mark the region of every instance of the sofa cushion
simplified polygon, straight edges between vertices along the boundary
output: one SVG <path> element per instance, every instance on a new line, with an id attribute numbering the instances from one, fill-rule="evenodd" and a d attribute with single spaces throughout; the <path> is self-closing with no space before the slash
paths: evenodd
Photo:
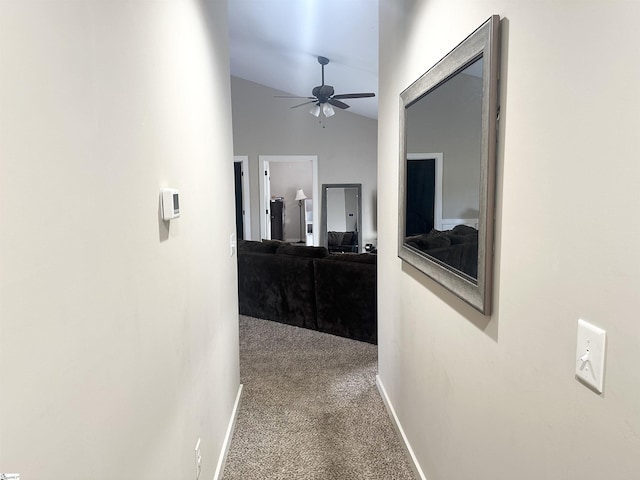
<path id="1" fill-rule="evenodd" d="M 457 235 L 464 235 L 477 234 L 478 231 L 474 228 L 470 226 L 462 224 L 458 225 L 453 228 L 452 233 L 453 233 Z"/>
<path id="2" fill-rule="evenodd" d="M 462 243 L 431 250 L 425 253 L 439 260 L 448 266 L 460 271 L 472 277 L 477 279 L 478 258 L 478 245 L 476 241 L 472 243 Z"/>
<path id="3" fill-rule="evenodd" d="M 348 246 L 357 244 L 358 236 L 357 232 L 352 231 L 342 232 L 333 231 L 329 231 L 327 234 L 327 242 L 329 246 Z"/>
<path id="4" fill-rule="evenodd" d="M 302 257 L 309 258 L 326 258 L 329 254 L 325 247 L 319 247 L 299 245 L 282 245 L 277 249 L 276 254 L 281 255 L 286 255 Z"/>
<path id="5" fill-rule="evenodd" d="M 262 239 L 262 243 L 268 246 L 272 249 L 271 253 L 276 253 L 276 251 L 280 246 L 287 245 L 291 245 L 287 242 L 286 242 L 279 240 Z"/>
<path id="6" fill-rule="evenodd" d="M 357 236 L 356 232 L 348 231 L 350 232 L 344 232 L 341 245 L 353 245 L 357 243 Z"/>
<path id="7" fill-rule="evenodd" d="M 437 234 L 433 234 L 433 230 L 431 233 L 407 237 L 405 242 L 423 251 L 443 247 L 450 245 L 450 240 L 449 235 L 440 232 Z"/>
<path id="8" fill-rule="evenodd" d="M 238 252 L 246 252 L 269 253 L 275 253 L 276 248 L 270 245 L 257 241 L 243 240 L 238 241 Z"/>
<path id="9" fill-rule="evenodd" d="M 427 235 L 430 237 L 434 237 L 445 236 L 451 233 L 451 230 L 436 230 L 434 227 Z"/>
<path id="10" fill-rule="evenodd" d="M 344 234 L 344 232 L 329 231 L 328 233 L 327 231 L 327 242 L 329 246 L 333 246 L 342 245 Z"/>
<path id="11" fill-rule="evenodd" d="M 329 260 L 358 263 L 371 264 L 376 264 L 377 259 L 377 255 L 368 253 L 364 253 L 360 254 L 331 254 L 326 258 Z"/>
<path id="12" fill-rule="evenodd" d="M 478 243 L 478 233 L 479 232 L 475 231 L 471 234 L 466 234 L 462 235 L 462 234 L 458 235 L 454 234 L 449 235 L 449 238 L 452 245 L 470 243 Z"/>

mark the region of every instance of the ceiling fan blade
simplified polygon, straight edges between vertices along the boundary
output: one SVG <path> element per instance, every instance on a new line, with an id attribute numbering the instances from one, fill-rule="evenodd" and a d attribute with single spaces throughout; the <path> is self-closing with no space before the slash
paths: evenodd
<path id="1" fill-rule="evenodd" d="M 274 98 L 300 98 L 309 99 L 313 99 L 316 97 L 302 96 L 283 95 L 274 95 Z"/>
<path id="2" fill-rule="evenodd" d="M 342 109 L 346 109 L 350 107 L 350 106 L 345 103 L 335 99 L 335 97 L 328 99 L 328 103 L 329 103 L 334 106 Z"/>
<path id="3" fill-rule="evenodd" d="M 341 99 L 360 98 L 375 97 L 375 93 L 351 93 L 349 94 L 344 94 L 334 95 L 333 98 L 336 99 Z"/>
<path id="4" fill-rule="evenodd" d="M 290 107 L 291 109 L 296 108 L 316 102 L 316 99 L 313 99 L 306 102 Z M 301 97 L 304 98 L 306 97 Z"/>

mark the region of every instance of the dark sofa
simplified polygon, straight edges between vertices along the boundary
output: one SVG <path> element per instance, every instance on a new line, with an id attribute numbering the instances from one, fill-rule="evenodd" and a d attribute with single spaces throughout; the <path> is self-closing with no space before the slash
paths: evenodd
<path id="1" fill-rule="evenodd" d="M 421 251 L 466 274 L 473 278 L 477 278 L 478 259 L 478 232 L 475 228 L 465 225 L 458 225 L 451 230 L 443 231 L 433 230 L 428 233 L 406 237 L 405 242 L 409 246 Z"/>
<path id="2" fill-rule="evenodd" d="M 377 343 L 376 254 L 331 254 L 323 247 L 308 247 L 266 240 L 262 242 L 252 241 L 240 241 L 238 247 L 238 277 L 239 309 L 241 314 L 285 323 L 371 343 Z"/>
<path id="3" fill-rule="evenodd" d="M 329 231 L 327 233 L 328 253 L 358 253 L 358 232 L 353 231 L 343 232 Z"/>

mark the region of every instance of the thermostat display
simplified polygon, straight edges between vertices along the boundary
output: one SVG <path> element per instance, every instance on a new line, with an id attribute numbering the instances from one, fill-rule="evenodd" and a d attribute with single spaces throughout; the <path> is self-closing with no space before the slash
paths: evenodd
<path id="1" fill-rule="evenodd" d="M 176 218 L 180 216 L 179 198 L 179 194 L 178 190 L 169 188 L 163 188 L 161 192 L 162 214 L 163 220 L 167 221 Z"/>

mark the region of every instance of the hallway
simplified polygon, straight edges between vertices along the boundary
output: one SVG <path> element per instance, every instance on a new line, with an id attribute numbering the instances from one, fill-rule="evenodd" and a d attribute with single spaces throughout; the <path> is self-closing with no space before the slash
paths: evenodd
<path id="1" fill-rule="evenodd" d="M 236 427 L 225 467 L 224 480 L 257 479 L 386 479 L 408 480 L 414 478 L 411 468 L 375 385 L 377 366 L 377 346 L 274 322 L 240 316 L 240 349 L 241 381 L 244 386 Z"/>

